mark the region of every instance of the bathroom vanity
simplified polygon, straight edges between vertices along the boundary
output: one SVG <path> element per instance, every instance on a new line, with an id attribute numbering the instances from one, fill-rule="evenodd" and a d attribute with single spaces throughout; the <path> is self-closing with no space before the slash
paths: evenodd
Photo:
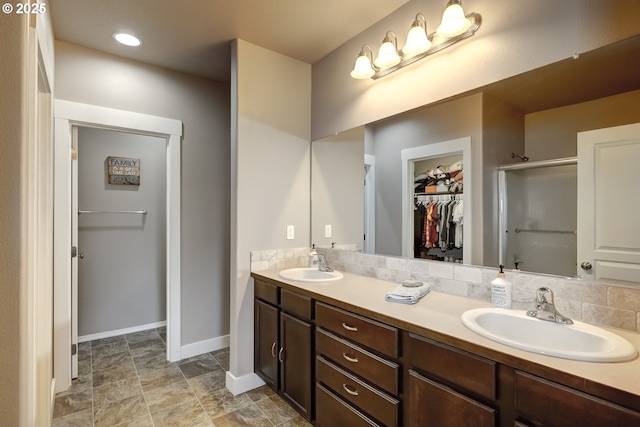
<path id="1" fill-rule="evenodd" d="M 307 283 L 283 279 L 273 270 L 252 273 L 255 286 L 255 373 L 317 426 L 474 426 L 556 426 L 621 426 L 640 425 L 640 358 L 620 363 L 597 363 L 568 360 L 531 353 L 494 342 L 475 334 L 462 324 L 460 317 L 466 310 L 490 306 L 487 302 L 432 291 L 413 306 L 386 302 L 383 296 L 398 284 L 350 274 L 334 282 Z M 636 347 L 640 349 L 640 334 L 615 330 Z"/>

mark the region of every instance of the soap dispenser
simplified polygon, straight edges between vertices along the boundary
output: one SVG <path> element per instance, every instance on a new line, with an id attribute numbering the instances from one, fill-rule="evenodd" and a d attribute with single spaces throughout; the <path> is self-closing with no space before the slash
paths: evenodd
<path id="1" fill-rule="evenodd" d="M 491 283 L 491 302 L 494 307 L 505 308 L 511 308 L 512 300 L 512 284 L 506 277 L 503 270 L 504 266 L 500 265 L 500 270 L 496 278 Z"/>
<path id="2" fill-rule="evenodd" d="M 308 256 L 308 266 L 310 267 L 314 267 L 317 263 L 318 254 L 315 249 L 315 244 L 312 244 L 312 248 Z"/>

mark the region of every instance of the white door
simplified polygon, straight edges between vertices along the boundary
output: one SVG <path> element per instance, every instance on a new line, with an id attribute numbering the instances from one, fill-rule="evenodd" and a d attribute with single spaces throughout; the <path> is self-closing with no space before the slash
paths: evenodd
<path id="1" fill-rule="evenodd" d="M 578 234 L 577 238 L 578 254 L 578 276 L 596 280 L 604 279 L 640 282 L 640 124 L 633 124 L 578 133 Z"/>
<path id="2" fill-rule="evenodd" d="M 72 346 L 71 371 L 71 378 L 74 379 L 78 377 L 78 260 L 83 257 L 78 246 L 78 128 L 74 126 L 72 129 L 72 142 L 71 183 L 71 243 L 72 247 L 71 270 L 71 342 Z"/>

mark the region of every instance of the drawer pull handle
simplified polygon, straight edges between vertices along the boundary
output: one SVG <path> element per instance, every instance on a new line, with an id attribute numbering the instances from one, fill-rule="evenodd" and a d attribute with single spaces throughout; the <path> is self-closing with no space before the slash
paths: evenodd
<path id="1" fill-rule="evenodd" d="M 350 356 L 345 353 L 343 353 L 343 357 L 348 361 L 354 363 L 358 363 L 358 359 Z"/>
<path id="2" fill-rule="evenodd" d="M 357 332 L 359 328 L 348 325 L 347 324 L 343 322 L 342 324 L 343 328 L 349 331 L 352 331 Z"/>
<path id="3" fill-rule="evenodd" d="M 350 386 L 346 384 L 342 384 L 344 390 L 348 393 L 354 396 L 358 396 L 359 394 L 357 390 L 351 386 Z"/>
<path id="4" fill-rule="evenodd" d="M 278 354 L 278 358 L 279 362 L 284 362 L 283 357 L 284 348 L 282 347 L 281 347 Z"/>
<path id="5" fill-rule="evenodd" d="M 271 351 L 272 357 L 276 358 L 275 346 L 276 348 L 276 342 L 273 342 L 271 349 Z"/>

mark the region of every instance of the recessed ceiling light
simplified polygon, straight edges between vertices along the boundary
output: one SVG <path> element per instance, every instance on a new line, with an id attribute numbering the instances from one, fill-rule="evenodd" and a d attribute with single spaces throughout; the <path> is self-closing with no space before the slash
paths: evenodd
<path id="1" fill-rule="evenodd" d="M 126 33 L 114 33 L 113 38 L 120 43 L 125 45 L 134 47 L 142 45 L 141 44 L 141 40 L 136 37 L 130 34 Z"/>

